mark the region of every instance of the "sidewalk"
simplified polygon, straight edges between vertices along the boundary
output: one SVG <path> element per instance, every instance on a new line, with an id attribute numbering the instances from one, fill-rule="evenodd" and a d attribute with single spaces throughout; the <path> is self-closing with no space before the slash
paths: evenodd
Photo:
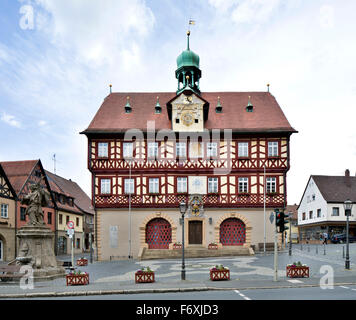
<path id="1" fill-rule="evenodd" d="M 310 245 L 309 250 L 306 246 L 294 245 L 291 258 L 288 254 L 288 250 L 279 253 L 278 260 L 278 282 L 273 281 L 273 253 L 261 254 L 245 257 L 203 258 L 186 259 L 186 281 L 181 281 L 181 260 L 147 260 L 143 261 L 131 260 L 126 260 L 102 262 L 95 262 L 84 267 L 76 267 L 76 270 L 89 272 L 90 282 L 87 286 L 67 286 L 64 278 L 48 281 L 36 282 L 33 289 L 22 290 L 19 283 L 0 282 L 0 298 L 49 297 L 62 296 L 62 297 L 111 294 L 123 294 L 169 292 L 203 291 L 212 290 L 236 290 L 262 288 L 291 288 L 311 286 L 320 286 L 320 280 L 326 273 L 320 271 L 323 266 L 331 266 L 334 277 L 334 285 L 347 285 L 356 284 L 356 245 L 350 245 L 351 270 L 344 270 L 344 259 L 342 259 L 342 245 L 328 245 L 324 256 L 322 247 L 317 249 L 316 245 Z M 310 267 L 310 278 L 292 279 L 286 278 L 285 266 L 289 263 L 299 261 L 306 264 Z M 210 281 L 209 276 L 209 269 L 218 264 L 222 264 L 230 269 L 230 281 Z M 135 284 L 134 275 L 137 270 L 148 266 L 155 271 L 155 283 Z M 57 260 L 70 261 L 70 256 L 59 256 Z M 83 255 L 79 255 L 74 258 L 79 258 Z M 85 257 L 90 258 L 86 253 Z"/>

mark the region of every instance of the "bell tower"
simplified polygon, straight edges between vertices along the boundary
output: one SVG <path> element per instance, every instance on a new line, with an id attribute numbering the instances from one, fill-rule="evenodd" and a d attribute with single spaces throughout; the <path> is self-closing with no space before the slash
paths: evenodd
<path id="1" fill-rule="evenodd" d="M 190 91 L 200 95 L 199 81 L 201 77 L 201 71 L 199 67 L 200 58 L 197 54 L 190 50 L 189 38 L 190 36 L 190 30 L 187 33 L 187 49 L 180 54 L 177 59 L 177 69 L 175 72 L 176 78 L 178 81 L 178 87 L 177 92 L 176 90 L 177 95 L 185 91 Z"/>

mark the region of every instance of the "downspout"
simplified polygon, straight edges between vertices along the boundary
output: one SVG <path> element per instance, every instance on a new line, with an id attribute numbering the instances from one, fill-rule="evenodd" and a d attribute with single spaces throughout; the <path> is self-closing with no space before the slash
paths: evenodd
<path id="1" fill-rule="evenodd" d="M 17 196 L 15 199 L 15 255 L 14 259 L 16 259 L 17 255 L 17 217 L 18 203 Z"/>

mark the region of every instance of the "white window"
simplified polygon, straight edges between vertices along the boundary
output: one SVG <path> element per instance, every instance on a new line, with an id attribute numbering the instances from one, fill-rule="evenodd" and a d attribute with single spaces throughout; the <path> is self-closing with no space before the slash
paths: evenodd
<path id="1" fill-rule="evenodd" d="M 248 147 L 249 146 L 248 142 L 239 142 L 238 145 L 238 156 L 241 157 L 247 157 L 249 156 Z"/>
<path id="2" fill-rule="evenodd" d="M 159 179 L 157 178 L 149 178 L 149 192 L 152 193 L 159 193 Z"/>
<path id="3" fill-rule="evenodd" d="M 186 157 L 186 143 L 184 142 L 177 142 L 176 145 L 176 157 Z"/>
<path id="4" fill-rule="evenodd" d="M 134 179 L 125 179 L 124 182 L 124 189 L 126 194 L 133 194 L 134 192 Z"/>
<path id="5" fill-rule="evenodd" d="M 1 218 L 8 218 L 8 204 L 1 204 Z"/>
<path id="6" fill-rule="evenodd" d="M 177 192 L 180 193 L 186 193 L 187 191 L 187 178 L 185 177 L 178 177 L 177 180 Z"/>
<path id="7" fill-rule="evenodd" d="M 266 192 L 269 193 L 275 193 L 277 188 L 276 187 L 276 178 L 274 177 L 269 177 L 267 178 L 266 179 Z"/>
<path id="8" fill-rule="evenodd" d="M 309 219 L 313 219 L 313 211 L 309 211 Z"/>
<path id="9" fill-rule="evenodd" d="M 207 157 L 217 157 L 217 143 L 215 142 L 210 142 L 212 143 L 207 143 Z"/>
<path id="10" fill-rule="evenodd" d="M 123 143 L 123 157 L 126 158 L 132 158 L 133 156 L 133 143 L 131 142 L 129 143 Z"/>
<path id="11" fill-rule="evenodd" d="M 218 178 L 208 178 L 208 193 L 218 193 Z"/>
<path id="12" fill-rule="evenodd" d="M 247 193 L 248 191 L 248 178 L 239 178 L 238 181 L 238 187 L 239 193 Z"/>
<path id="13" fill-rule="evenodd" d="M 98 156 L 101 157 L 108 157 L 108 143 L 98 143 Z"/>
<path id="14" fill-rule="evenodd" d="M 332 210 L 332 216 L 339 216 L 339 208 L 337 207 L 333 207 Z"/>
<path id="15" fill-rule="evenodd" d="M 277 157 L 278 155 L 278 141 L 269 141 L 268 144 L 268 156 L 271 157 Z"/>
<path id="16" fill-rule="evenodd" d="M 101 179 L 101 194 L 111 194 L 111 179 Z"/>
<path id="17" fill-rule="evenodd" d="M 157 158 L 158 156 L 158 142 L 149 142 L 148 145 L 148 157 L 151 158 Z"/>
<path id="18" fill-rule="evenodd" d="M 317 217 L 320 218 L 321 216 L 321 209 L 317 209 Z"/>

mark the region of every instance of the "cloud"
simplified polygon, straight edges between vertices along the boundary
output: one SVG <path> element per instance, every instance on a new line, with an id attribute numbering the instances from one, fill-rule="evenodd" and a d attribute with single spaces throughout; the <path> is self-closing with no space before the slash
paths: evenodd
<path id="1" fill-rule="evenodd" d="M 7 124 L 11 126 L 16 128 L 20 128 L 22 127 L 21 122 L 17 120 L 14 116 L 9 114 L 5 112 L 3 112 L 0 119 Z"/>

